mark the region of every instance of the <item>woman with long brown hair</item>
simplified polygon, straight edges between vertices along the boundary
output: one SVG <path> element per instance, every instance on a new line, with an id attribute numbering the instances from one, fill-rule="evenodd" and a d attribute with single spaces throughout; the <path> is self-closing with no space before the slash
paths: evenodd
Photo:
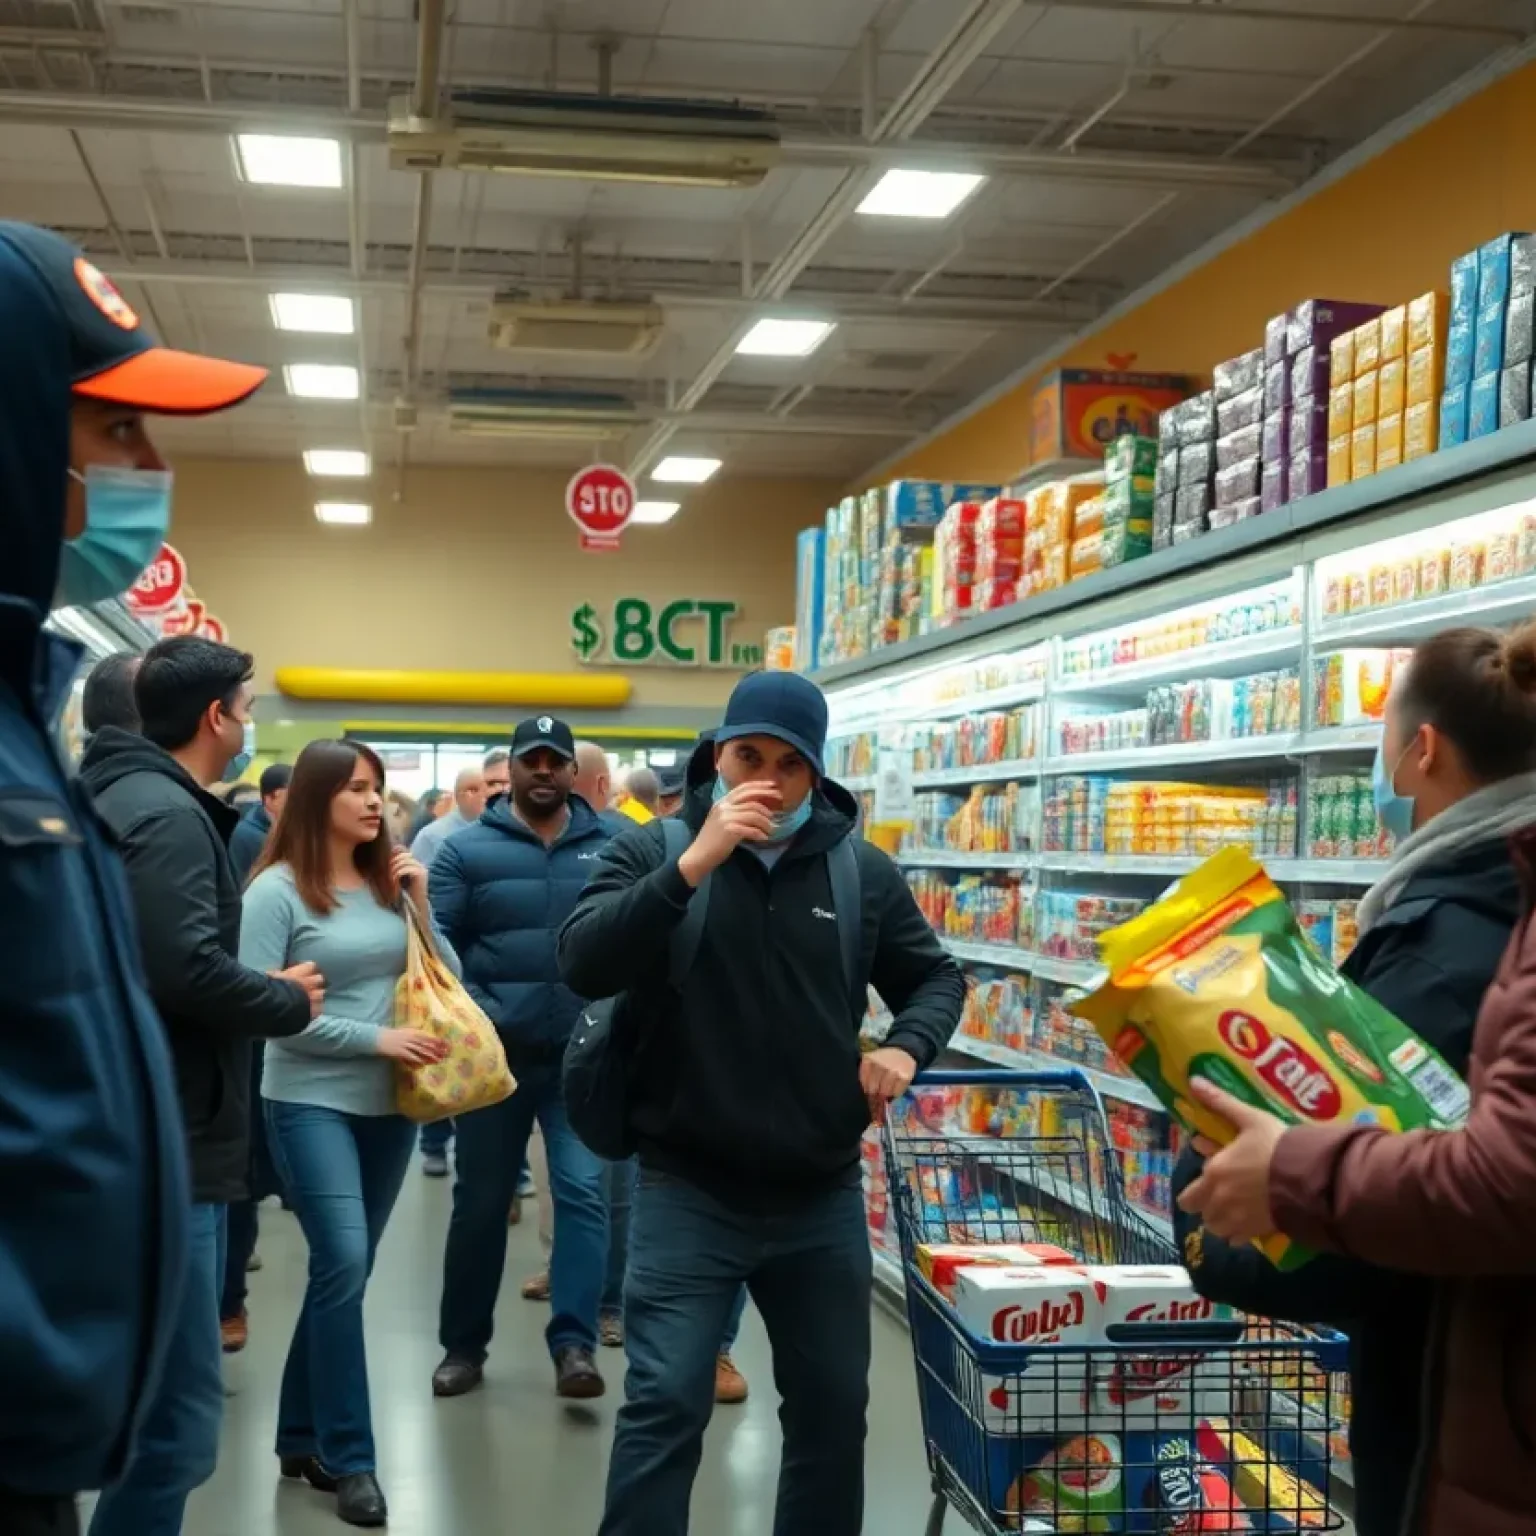
<path id="1" fill-rule="evenodd" d="M 427 1033 L 392 1027 L 395 986 L 407 966 L 407 899 L 430 927 L 426 872 L 405 849 L 393 846 L 384 815 L 385 771 L 376 753 L 360 743 L 326 740 L 307 745 L 294 765 L 287 801 L 244 900 L 240 959 L 257 970 L 276 971 L 309 959 L 328 980 L 325 1013 L 266 1057 L 262 1091 L 271 1153 L 310 1246 L 309 1283 L 283 1377 L 276 1448 L 284 1474 L 336 1495 L 338 1517 L 355 1526 L 379 1526 L 388 1516 L 376 1475 L 363 1328 L 363 1295 L 380 1239 L 409 1164 L 416 1128 L 395 1111 L 395 1064 L 422 1065 L 442 1057 L 444 1046 Z M 439 934 L 438 947 L 455 970 L 458 961 Z"/>

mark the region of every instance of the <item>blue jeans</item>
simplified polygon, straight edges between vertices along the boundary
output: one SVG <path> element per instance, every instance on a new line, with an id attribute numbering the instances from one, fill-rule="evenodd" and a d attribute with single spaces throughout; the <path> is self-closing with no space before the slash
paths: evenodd
<path id="1" fill-rule="evenodd" d="M 754 1216 L 735 1211 L 684 1181 L 643 1171 L 635 1195 L 625 1293 L 626 1400 L 617 1417 L 601 1536 L 687 1536 L 691 1490 L 714 1400 L 715 1360 L 731 1309 L 744 1281 L 749 1288 L 768 1332 L 781 1404 L 783 1447 L 774 1536 L 859 1536 L 863 1523 L 864 1457 L 871 1335 L 872 1261 L 860 1188 L 833 1189 L 782 1215 Z"/>
<path id="2" fill-rule="evenodd" d="M 122 1479 L 103 1492 L 91 1521 L 90 1536 L 178 1536 L 188 1495 L 211 1476 L 217 1463 L 224 1400 L 219 1325 L 219 1304 L 224 1268 L 225 1206 L 204 1204 L 193 1206 L 188 1270 L 176 1328 L 162 1379 L 141 1426 L 138 1440 Z"/>
<path id="3" fill-rule="evenodd" d="M 279 1457 L 317 1457 L 326 1471 L 338 1477 L 376 1470 L 363 1322 L 364 1295 L 382 1234 L 406 1174 L 415 1142 L 416 1126 L 398 1115 L 358 1116 L 325 1107 L 270 1101 L 265 1104 L 272 1153 L 309 1246 L 308 1286 L 286 1362 L 280 1396 L 276 1450 Z"/>
<path id="4" fill-rule="evenodd" d="M 593 1348 L 608 1245 L 608 1213 L 603 1191 L 603 1163 L 573 1134 L 565 1114 L 558 1061 L 520 1070 L 518 1090 L 502 1103 L 459 1117 L 454 1203 L 447 1243 L 439 1338 L 446 1354 L 479 1363 L 485 1359 L 494 1330 L 494 1311 L 505 1265 L 508 1212 L 515 1195 L 535 1118 L 542 1128 L 549 1165 L 554 1229 L 550 1271 L 551 1314 L 545 1337 L 551 1354 L 569 1345 Z"/>
<path id="5" fill-rule="evenodd" d="M 422 1126 L 419 1135 L 420 1149 L 424 1156 L 445 1156 L 454 1133 L 454 1120 L 450 1118 L 429 1123 Z"/>
<path id="6" fill-rule="evenodd" d="M 609 1202 L 610 1232 L 606 1277 L 599 1313 L 605 1317 L 622 1315 L 624 1281 L 628 1258 L 631 1214 L 638 1164 L 635 1158 L 604 1165 L 605 1191 Z M 739 1333 L 748 1297 L 747 1287 L 739 1287 L 720 1346 L 721 1353 L 729 1353 L 733 1348 Z"/>

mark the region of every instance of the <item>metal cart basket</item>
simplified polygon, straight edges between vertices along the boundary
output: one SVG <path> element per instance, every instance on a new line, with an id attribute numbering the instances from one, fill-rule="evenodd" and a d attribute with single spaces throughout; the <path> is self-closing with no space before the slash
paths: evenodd
<path id="1" fill-rule="evenodd" d="M 936 1497 L 926 1531 L 938 1536 L 951 1509 L 984 1534 L 1098 1532 L 1177 1536 L 1185 1533 L 1338 1529 L 1345 1522 L 1328 1497 L 1331 1462 L 1338 1436 L 1337 1374 L 1345 1370 L 1347 1341 L 1197 1303 L 1117 1307 L 1155 1267 L 1180 1264 L 1169 1234 L 1128 1202 L 1102 1102 L 1087 1075 L 1070 1068 L 1052 1072 L 930 1072 L 890 1111 L 882 1136 L 890 1200 L 895 1208 L 926 1444 Z M 1085 1263 L 1141 1267 L 1142 1277 L 1121 1273 L 1111 1288 L 1067 1265 L 1021 1300 L 1000 1289 L 996 1311 L 977 1319 L 978 1288 L 969 1286 L 966 1319 L 935 1285 L 933 1244 L 1055 1244 Z"/>

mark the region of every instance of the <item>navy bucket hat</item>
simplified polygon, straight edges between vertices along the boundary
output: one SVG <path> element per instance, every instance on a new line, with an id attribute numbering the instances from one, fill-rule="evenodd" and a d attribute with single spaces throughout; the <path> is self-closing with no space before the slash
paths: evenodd
<path id="1" fill-rule="evenodd" d="M 823 760 L 828 726 L 828 707 L 820 687 L 795 672 L 772 671 L 752 674 L 740 680 L 728 702 L 724 720 L 714 737 L 719 743 L 762 734 L 787 742 L 805 756 L 818 777 L 824 776 Z"/>

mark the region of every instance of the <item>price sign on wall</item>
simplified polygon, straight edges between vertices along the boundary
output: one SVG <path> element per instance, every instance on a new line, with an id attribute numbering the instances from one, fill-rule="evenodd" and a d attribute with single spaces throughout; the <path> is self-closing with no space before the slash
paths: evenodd
<path id="1" fill-rule="evenodd" d="M 735 602 L 684 597 L 661 605 L 636 597 L 621 597 L 603 609 L 585 602 L 572 611 L 570 640 L 573 654 L 583 664 L 691 667 L 739 669 L 762 665 L 761 645 L 731 640 L 732 623 L 740 618 L 740 609 Z"/>
<path id="2" fill-rule="evenodd" d="M 590 466 L 574 475 L 566 489 L 566 506 L 568 513 L 581 530 L 581 548 L 593 550 L 618 550 L 619 535 L 630 520 L 635 504 L 634 485 L 624 472 L 611 465 L 599 464 Z"/>

